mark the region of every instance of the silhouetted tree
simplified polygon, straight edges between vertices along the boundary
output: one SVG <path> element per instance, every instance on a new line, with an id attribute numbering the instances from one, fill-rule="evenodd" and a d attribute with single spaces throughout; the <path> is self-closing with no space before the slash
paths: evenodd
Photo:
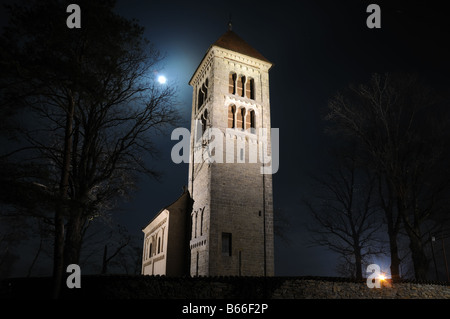
<path id="1" fill-rule="evenodd" d="M 379 219 L 379 210 L 375 199 L 376 181 L 365 169 L 358 164 L 355 148 L 348 152 L 341 152 L 336 157 L 336 168 L 332 170 L 320 178 L 316 176 L 316 183 L 313 196 L 305 201 L 313 218 L 313 222 L 308 227 L 312 235 L 311 244 L 323 246 L 339 254 L 340 258 L 350 265 L 344 267 L 347 272 L 350 268 L 353 272 L 353 276 L 360 281 L 362 277 L 362 267 L 364 262 L 368 257 L 385 252 L 379 236 L 379 231 L 382 225 Z"/>
<path id="2" fill-rule="evenodd" d="M 142 258 L 142 246 L 140 243 L 141 240 L 135 237 L 124 247 L 124 248 L 117 252 L 117 253 L 111 261 L 111 265 L 121 273 L 132 275 L 136 275 L 141 274 Z"/>
<path id="3" fill-rule="evenodd" d="M 330 101 L 327 116 L 330 126 L 330 132 L 357 143 L 364 153 L 367 166 L 374 170 L 381 185 L 380 192 L 387 222 L 391 249 L 391 271 L 394 278 L 398 276 L 397 236 L 399 228 L 399 217 L 409 238 L 411 254 L 416 279 L 421 280 L 425 279 L 429 261 L 424 248 L 429 236 L 423 228 L 426 223 L 432 223 L 431 228 L 440 225 L 447 216 L 450 180 L 449 159 L 449 117 L 447 111 L 435 92 L 419 80 L 417 76 L 406 74 L 391 74 L 381 75 L 375 74 L 369 83 L 350 87 L 337 95 Z"/>
<path id="4" fill-rule="evenodd" d="M 119 197 L 125 197 L 133 190 L 138 174 L 142 173 L 155 178 L 159 174 L 148 167 L 144 156 L 155 156 L 157 151 L 152 142 L 151 133 L 161 132 L 165 128 L 176 123 L 178 116 L 173 107 L 174 89 L 167 85 L 161 86 L 154 82 L 154 73 L 162 57 L 143 36 L 143 29 L 136 21 L 122 18 L 113 11 L 115 1 L 78 1 L 82 11 L 82 26 L 79 30 L 66 28 L 66 1 L 48 0 L 9 6 L 10 21 L 1 38 L 1 97 L 3 106 L 21 105 L 26 112 L 27 127 L 21 131 L 21 140 L 16 149 L 3 156 L 12 162 L 19 161 L 47 167 L 47 179 L 23 180 L 28 183 L 39 183 L 51 199 L 55 232 L 54 259 L 55 297 L 58 295 L 64 265 L 78 263 L 84 231 L 90 220 L 111 209 Z"/>

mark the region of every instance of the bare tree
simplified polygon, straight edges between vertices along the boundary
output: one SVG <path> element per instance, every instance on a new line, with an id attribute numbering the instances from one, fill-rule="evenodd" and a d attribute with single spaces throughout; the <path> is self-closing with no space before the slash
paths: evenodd
<path id="1" fill-rule="evenodd" d="M 398 276 L 399 259 L 397 254 L 396 243 L 400 218 L 409 239 L 416 280 L 425 280 L 429 261 L 424 248 L 428 237 L 423 228 L 425 223 L 445 219 L 444 211 L 448 208 L 448 198 L 450 182 L 450 171 L 448 165 L 449 153 L 449 118 L 448 113 L 435 92 L 421 82 L 416 76 L 408 74 L 387 74 L 383 76 L 375 74 L 369 83 L 357 86 L 351 86 L 342 93 L 338 93 L 330 102 L 327 117 L 331 128 L 330 132 L 355 142 L 366 154 L 366 164 L 375 171 L 380 183 L 382 204 L 388 224 L 391 250 L 391 271 L 393 276 Z"/>
<path id="2" fill-rule="evenodd" d="M 139 274 L 141 270 L 142 246 L 141 238 L 130 233 L 127 228 L 120 224 L 117 224 L 111 216 L 102 216 L 92 221 L 92 224 L 83 236 L 83 251 L 80 260 L 80 265 L 90 273 L 100 274 L 115 273 Z"/>
<path id="3" fill-rule="evenodd" d="M 111 264 L 118 272 L 127 274 L 132 275 L 136 275 L 141 273 L 142 257 L 142 245 L 138 244 L 135 237 L 129 244 L 119 251 L 117 253 L 114 257 L 116 257 L 112 260 Z"/>
<path id="4" fill-rule="evenodd" d="M 354 271 L 353 276 L 357 279 L 362 279 L 362 266 L 364 261 L 371 256 L 383 253 L 384 249 L 379 238 L 379 231 L 382 225 L 378 217 L 379 212 L 375 197 L 376 180 L 358 165 L 354 149 L 352 151 L 339 159 L 336 169 L 328 173 L 322 178 L 316 178 L 316 189 L 313 198 L 305 201 L 313 218 L 313 223 L 309 225 L 309 229 L 312 233 L 312 244 L 326 247 L 339 254 L 340 258 L 350 265 L 344 267 L 347 273 L 350 270 Z"/>
<path id="5" fill-rule="evenodd" d="M 155 83 L 153 74 L 163 57 L 143 36 L 143 28 L 134 21 L 122 18 L 113 11 L 114 1 L 82 1 L 83 13 L 83 29 L 69 29 L 65 27 L 66 12 L 64 1 L 36 1 L 25 6 L 10 6 L 11 20 L 2 37 L 1 64 L 5 72 L 1 80 L 2 104 L 6 106 L 13 104 L 23 105 L 27 112 L 28 124 L 22 132 L 22 142 L 11 152 L 2 156 L 13 162 L 18 161 L 32 163 L 45 168 L 48 173 L 45 179 L 35 179 L 30 182 L 41 184 L 51 200 L 55 233 L 54 260 L 55 297 L 58 293 L 64 264 L 79 263 L 83 234 L 90 221 L 114 207 L 118 198 L 125 197 L 133 190 L 138 176 L 142 174 L 155 178 L 159 174 L 148 166 L 148 157 L 157 155 L 157 150 L 152 142 L 152 134 L 163 132 L 165 128 L 176 123 L 178 115 L 174 107 L 174 89 L 167 85 L 161 86 Z"/>
<path id="6" fill-rule="evenodd" d="M 42 255 L 45 258 L 52 255 L 48 251 L 48 247 L 51 247 L 52 236 L 54 235 L 52 225 L 47 223 L 44 220 L 37 218 L 32 219 L 33 225 L 31 227 L 27 227 L 27 232 L 29 232 L 29 235 L 34 235 L 36 238 L 33 240 L 38 242 L 37 247 L 34 247 L 35 251 L 34 256 L 31 262 L 27 273 L 27 277 L 31 276 L 33 270 L 38 263 L 38 260 L 42 259 Z M 35 229 L 32 230 L 32 227 Z"/>

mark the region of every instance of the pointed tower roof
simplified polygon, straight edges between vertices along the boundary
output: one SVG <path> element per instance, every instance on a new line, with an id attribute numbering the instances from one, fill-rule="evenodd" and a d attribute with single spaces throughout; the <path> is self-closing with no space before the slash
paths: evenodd
<path id="1" fill-rule="evenodd" d="M 243 54 L 263 61 L 272 63 L 267 59 L 260 53 L 246 42 L 229 28 L 229 30 L 224 33 L 212 46 L 216 46 Z"/>
<path id="2" fill-rule="evenodd" d="M 251 46 L 235 33 L 231 29 L 233 28 L 230 21 L 228 25 L 228 30 L 215 42 L 211 45 L 205 54 L 200 63 L 197 67 L 188 83 L 192 86 L 192 81 L 203 62 L 210 51 L 214 46 L 237 52 L 238 53 L 254 58 L 269 64 L 269 70 L 272 66 L 274 64 L 264 57 L 264 56 Z"/>

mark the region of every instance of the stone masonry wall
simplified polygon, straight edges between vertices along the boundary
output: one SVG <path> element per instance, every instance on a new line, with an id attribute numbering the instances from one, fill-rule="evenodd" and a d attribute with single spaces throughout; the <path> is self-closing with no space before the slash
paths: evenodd
<path id="1" fill-rule="evenodd" d="M 365 282 L 358 282 L 336 278 L 298 277 L 190 277 L 181 278 L 158 276 L 121 276 L 108 275 L 104 276 L 81 276 L 81 289 L 63 289 L 62 297 L 68 299 L 450 299 L 450 285 L 442 283 L 425 283 L 401 282 L 383 285 L 383 288 L 368 288 Z M 51 278 L 25 278 L 21 279 L 6 279 L 0 283 L 0 299 L 9 298 L 45 299 L 51 297 Z"/>

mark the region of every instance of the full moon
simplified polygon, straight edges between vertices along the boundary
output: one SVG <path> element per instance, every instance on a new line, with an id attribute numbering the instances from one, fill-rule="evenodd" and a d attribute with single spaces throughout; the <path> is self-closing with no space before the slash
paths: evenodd
<path id="1" fill-rule="evenodd" d="M 158 81 L 161 85 L 162 84 L 166 83 L 166 79 L 167 80 L 165 76 L 161 75 L 158 77 Z"/>

